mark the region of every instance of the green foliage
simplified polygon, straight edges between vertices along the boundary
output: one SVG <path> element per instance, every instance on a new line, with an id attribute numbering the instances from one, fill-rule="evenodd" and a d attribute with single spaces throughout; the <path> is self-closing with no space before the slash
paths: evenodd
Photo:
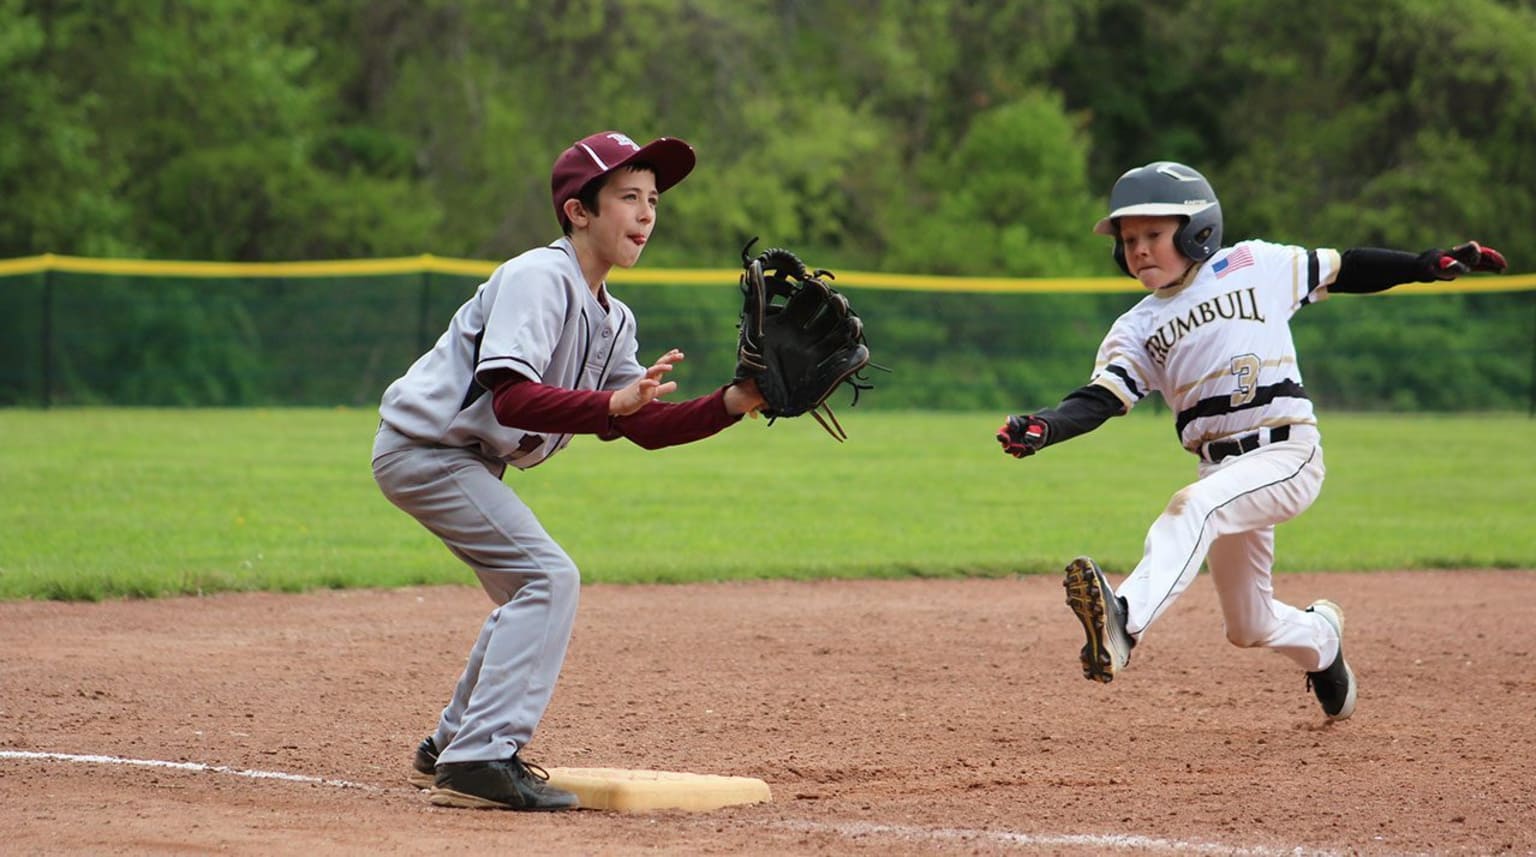
<path id="1" fill-rule="evenodd" d="M 1517 271 L 1536 270 L 1536 170 L 1536 9 L 1521 0 L 1393 0 L 1318 10 L 1286 0 L 1055 0 L 879 0 L 863 4 L 770 0 L 314 0 L 198 0 L 169 4 L 0 0 L 0 258 L 42 253 L 247 261 L 416 255 L 503 259 L 556 237 L 547 173 L 560 148 L 595 129 L 684 137 L 696 146 L 701 166 L 666 198 L 646 266 L 734 268 L 742 242 L 755 235 L 830 269 L 1016 276 L 1116 276 L 1104 238 L 1090 234 L 1113 181 L 1126 167 L 1170 157 L 1201 167 L 1223 198 L 1228 243 L 1252 236 L 1315 247 L 1382 246 L 1418 250 L 1475 238 L 1505 251 Z M 365 403 L 427 343 L 473 283 L 416 296 L 415 284 L 385 284 L 374 294 L 330 281 L 314 296 L 275 286 L 269 302 L 244 283 L 204 299 L 148 286 L 139 309 L 112 295 L 118 326 L 87 324 L 89 303 L 60 318 L 90 342 L 50 356 L 54 378 L 45 382 L 38 285 L 0 281 L 0 332 L 7 333 L 0 404 L 34 401 L 48 383 L 68 402 Z M 874 407 L 995 407 L 1007 402 L 1045 403 L 1080 381 L 1106 323 L 1128 303 L 1116 297 L 1031 300 L 877 295 L 862 300 L 878 355 L 897 368 Z M 1355 407 L 1506 407 L 1531 388 L 1532 315 L 1517 296 L 1498 299 L 1309 312 L 1297 331 L 1317 395 Z M 714 379 L 723 376 L 733 283 L 705 292 L 638 291 L 646 342 L 681 344 Z M 1388 378 L 1411 342 L 1442 356 L 1418 362 Z M 98 361 L 149 360 L 137 369 Z M 72 348 L 64 323 L 56 345 Z"/>
<path id="2" fill-rule="evenodd" d="M 0 213 L 0 255 L 27 255 L 50 250 L 115 256 L 138 249 L 124 235 L 131 225 L 132 208 L 113 192 L 126 175 L 123 166 L 98 155 L 103 132 L 92 116 L 102 100 L 98 94 L 73 88 L 65 78 L 66 65 L 51 40 L 47 17 L 34 11 L 26 0 L 0 0 L 0 115 L 4 115 L 5 133 L 0 135 L 0 199 L 4 199 L 4 213 Z"/>
<path id="3" fill-rule="evenodd" d="M 1408 300 L 1346 296 L 1307 309 L 1292 326 L 1307 387 L 1321 403 L 1356 409 L 1373 408 L 1414 412 L 1483 409 L 1517 409 L 1531 405 L 1532 338 L 1536 338 L 1536 315 L 1531 294 L 1493 300 L 1463 296 Z M 1523 322 L 1517 325 L 1491 323 L 1501 316 Z M 1367 360 L 1352 355 L 1370 354 Z"/>
<path id="4" fill-rule="evenodd" d="M 739 264 L 738 250 L 749 238 L 762 235 L 767 246 L 789 246 L 826 266 L 852 263 L 842 247 L 875 241 L 878 217 L 891 190 L 871 180 L 895 169 L 883 126 L 837 102 L 767 94 L 740 105 L 745 119 L 760 126 L 803 125 L 808 132 L 763 138 L 748 160 L 742 160 L 724 169 L 702 171 L 675 203 L 668 198 L 657 262 L 685 258 L 681 248 L 716 247 L 722 250 L 709 261 L 718 268 Z M 730 199 L 733 205 L 721 209 L 719 200 Z"/>
<path id="5" fill-rule="evenodd" d="M 438 205 L 398 176 L 401 158 L 376 158 L 361 168 L 337 161 L 337 143 L 359 140 L 329 131 L 327 93 L 304 82 L 316 52 L 307 44 L 286 41 L 295 13 L 287 3 L 204 0 L 173 4 L 161 15 L 145 15 L 141 4 L 115 1 L 75 9 L 11 1 L 0 7 L 8 50 L 0 46 L 0 70 L 12 63 L 15 73 L 0 74 L 0 103 L 15 101 L 23 134 L 7 135 L 0 147 L 0 186 L 10 211 L 0 222 L 0 252 L 16 255 L 44 252 L 184 258 L 269 259 L 364 256 L 415 243 L 436 224 Z"/>
<path id="6" fill-rule="evenodd" d="M 1308 26 L 1285 0 L 1214 3 L 1207 27 L 1191 31 L 1197 48 L 1220 58 L 1207 73 L 1241 83 L 1240 100 L 1232 102 L 1227 131 L 1232 153 L 1210 169 L 1229 216 L 1228 241 L 1253 235 L 1313 246 L 1386 246 L 1417 250 L 1475 237 L 1524 260 L 1536 252 L 1527 231 L 1514 226 L 1530 218 L 1536 166 L 1515 140 L 1536 138 L 1536 12 L 1527 4 L 1477 0 L 1404 0 L 1351 6 L 1330 13 L 1329 27 Z M 1235 31 L 1245 34 L 1238 48 L 1225 36 Z M 1425 33 L 1441 33 L 1429 50 Z"/>
<path id="7" fill-rule="evenodd" d="M 1152 4 L 1120 0 L 965 2 L 786 3 L 773 0 L 515 0 L 326 0 L 296 5 L 273 0 L 189 0 L 150 15 L 128 0 L 83 4 L 0 0 L 0 100 L 9 133 L 0 138 L 0 257 L 56 252 L 241 261 L 413 254 L 503 258 L 553 237 L 548 165 L 567 142 L 601 128 L 690 139 L 701 154 L 701 169 L 670 197 L 653 259 L 663 265 L 716 266 L 751 235 L 812 250 L 829 265 L 858 269 L 1044 275 L 1109 272 L 1087 231 L 1113 179 L 1127 167 L 1163 157 L 1191 161 L 1211 176 L 1228 209 L 1229 234 L 1327 246 L 1431 246 L 1474 235 L 1522 260 L 1536 258 L 1536 240 L 1516 226 L 1536 217 L 1536 160 L 1525 156 L 1536 131 L 1536 11 L 1519 0 L 1395 0 L 1331 10 L 1324 28 L 1310 7 L 1279 0 L 1214 0 Z"/>
<path id="8" fill-rule="evenodd" d="M 933 200 L 914 200 L 891 211 L 889 231 L 897 238 L 887 258 L 899 270 L 925 270 L 948 274 L 1006 276 L 1065 276 L 1096 272 L 1102 241 L 1083 226 L 1096 220 L 1097 196 L 1088 186 L 1082 136 L 1054 94 L 1036 93 L 977 115 L 965 137 L 951 150 L 931 154 L 918 169 L 926 187 L 944 188 Z M 910 216 L 930 201 L 935 208 L 927 217 Z"/>
<path id="9" fill-rule="evenodd" d="M 1088 553 L 1122 574 L 1138 560 L 1146 528 L 1174 491 L 1194 478 L 1194 461 L 1173 442 L 1168 416 L 1138 413 L 1023 462 L 1002 456 L 991 437 L 1001 413 L 854 412 L 843 414 L 852 439 L 836 445 L 809 420 L 747 421 L 701 443 L 654 452 L 583 437 L 550 463 L 505 477 L 580 565 L 586 582 L 693 581 L 742 578 L 1053 573 L 1075 554 Z M 90 599 L 259 590 L 472 582 L 472 576 L 436 539 L 385 500 L 369 476 L 368 453 L 377 415 L 370 409 L 151 409 L 0 410 L 0 472 L 5 480 L 0 499 L 0 598 Z M 1527 516 L 1536 470 L 1511 467 L 1536 441 L 1534 424 L 1518 415 L 1411 418 L 1323 415 L 1329 479 L 1314 509 L 1279 528 L 1278 571 L 1450 567 L 1536 567 L 1536 536 Z M 772 527 L 742 488 L 775 492 Z M 840 506 L 829 514 L 826 498 L 835 486 Z"/>

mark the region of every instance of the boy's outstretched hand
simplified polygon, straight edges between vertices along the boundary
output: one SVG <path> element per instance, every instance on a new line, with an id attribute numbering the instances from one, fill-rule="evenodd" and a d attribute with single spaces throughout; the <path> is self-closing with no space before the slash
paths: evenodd
<path id="1" fill-rule="evenodd" d="M 1004 452 L 1016 458 L 1022 458 L 1033 454 L 1047 444 L 1049 426 L 1044 420 L 1034 415 L 1027 415 L 1008 416 L 1006 421 L 998 430 L 996 437 L 1001 444 Z"/>
<path id="2" fill-rule="evenodd" d="M 1482 245 L 1474 240 L 1458 245 L 1447 251 L 1430 251 L 1424 255 L 1428 256 L 1434 276 L 1442 280 L 1452 280 L 1462 275 L 1475 272 L 1503 273 L 1507 268 L 1507 263 L 1503 255 L 1493 248 Z"/>
<path id="3" fill-rule="evenodd" d="M 648 369 L 642 378 L 613 393 L 609 401 L 609 413 L 613 416 L 627 416 L 639 410 L 651 401 L 673 392 L 678 388 L 675 381 L 662 382 L 661 378 L 673 369 L 675 364 L 684 359 L 684 353 L 674 347 L 661 357 Z"/>

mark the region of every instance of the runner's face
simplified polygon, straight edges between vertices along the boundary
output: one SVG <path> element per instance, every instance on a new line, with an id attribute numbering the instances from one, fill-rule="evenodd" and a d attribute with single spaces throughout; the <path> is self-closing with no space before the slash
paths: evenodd
<path id="1" fill-rule="evenodd" d="M 1150 291 L 1175 283 L 1187 271 L 1191 261 L 1180 252 L 1174 244 L 1174 236 L 1183 221 L 1175 216 L 1128 216 L 1119 219 L 1118 226 L 1128 270 Z"/>
<path id="2" fill-rule="evenodd" d="M 605 263 L 623 268 L 630 268 L 637 263 L 655 225 L 659 198 L 653 172 L 643 169 L 620 169 L 612 175 L 600 192 L 597 206 L 598 212 L 590 221 L 592 245 Z"/>

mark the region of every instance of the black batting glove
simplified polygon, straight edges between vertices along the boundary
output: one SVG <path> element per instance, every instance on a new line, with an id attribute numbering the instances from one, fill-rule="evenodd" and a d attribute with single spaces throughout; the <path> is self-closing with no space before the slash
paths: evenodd
<path id="1" fill-rule="evenodd" d="M 1023 458 L 1033 454 L 1046 445 L 1049 431 L 1049 427 L 1045 420 L 1033 415 L 1008 416 L 1006 421 L 998 430 L 996 436 L 1002 447 L 1004 452 L 1016 458 Z"/>
<path id="2" fill-rule="evenodd" d="M 1431 250 L 1421 254 L 1420 260 L 1428 269 L 1429 276 L 1439 280 L 1453 280 L 1460 276 L 1475 272 L 1503 273 L 1507 268 L 1507 262 L 1502 254 L 1493 248 L 1484 246 L 1474 240 L 1456 246 L 1447 251 Z"/>

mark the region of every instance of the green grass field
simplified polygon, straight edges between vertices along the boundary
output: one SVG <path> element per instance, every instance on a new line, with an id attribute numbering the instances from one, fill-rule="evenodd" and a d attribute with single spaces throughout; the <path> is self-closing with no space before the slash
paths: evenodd
<path id="1" fill-rule="evenodd" d="M 1167 414 L 1136 414 L 1026 461 L 1001 455 L 991 435 L 1003 415 L 842 410 L 840 414 L 852 440 L 837 445 L 809 419 L 747 422 L 703 443 L 656 452 L 582 437 L 545 465 L 507 477 L 593 582 L 692 581 L 760 577 L 975 575 L 1053 572 L 1080 552 L 1123 574 L 1139 557 L 1145 531 L 1171 493 L 1195 477 L 1194 458 L 1178 449 Z M 64 409 L 0 411 L 0 598 L 84 599 L 255 589 L 280 590 L 474 581 L 438 542 L 379 495 L 368 467 L 376 413 L 362 410 L 198 410 Z M 1398 416 L 1323 415 L 1328 477 L 1319 502 L 1278 531 L 1278 571 L 1536 566 L 1536 469 L 1529 464 L 1536 422 L 1522 415 Z"/>

